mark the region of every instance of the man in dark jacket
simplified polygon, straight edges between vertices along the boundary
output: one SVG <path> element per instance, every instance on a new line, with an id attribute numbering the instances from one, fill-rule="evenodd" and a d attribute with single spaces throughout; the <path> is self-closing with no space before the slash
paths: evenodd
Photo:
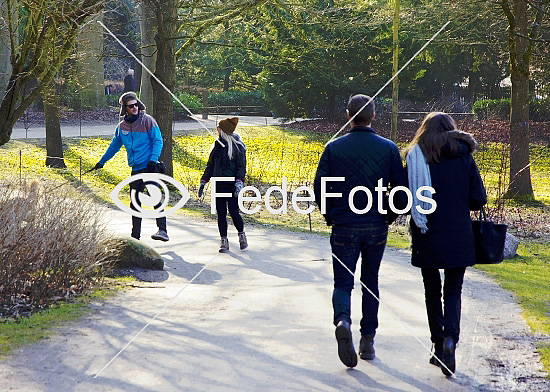
<path id="1" fill-rule="evenodd" d="M 375 106 L 368 96 L 359 94 L 350 98 L 347 109 L 352 128 L 349 133 L 327 144 L 319 162 L 315 178 L 314 187 L 316 201 L 329 226 L 333 226 L 330 241 L 333 255 L 334 289 L 332 298 L 339 357 L 346 366 L 353 367 L 357 365 L 357 355 L 353 345 L 350 327 L 351 322 L 350 307 L 351 292 L 354 284 L 354 277 L 343 265 L 354 273 L 359 255 L 362 255 L 361 270 L 361 280 L 368 289 L 362 288 L 362 317 L 360 325 L 361 338 L 359 352 L 361 359 L 375 359 L 374 338 L 377 326 L 378 300 L 378 273 L 386 242 L 388 226 L 392 219 L 392 214 L 388 207 L 388 202 L 396 209 L 402 209 L 406 202 L 403 192 L 397 192 L 393 200 L 388 200 L 386 193 L 388 186 L 402 186 L 407 183 L 398 147 L 393 142 L 378 135 L 370 126 L 375 114 Z"/>

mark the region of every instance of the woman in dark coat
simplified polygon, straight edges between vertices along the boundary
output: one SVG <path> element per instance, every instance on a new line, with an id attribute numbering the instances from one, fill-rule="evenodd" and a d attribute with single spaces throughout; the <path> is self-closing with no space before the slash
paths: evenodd
<path id="1" fill-rule="evenodd" d="M 425 291 L 425 297 L 431 340 L 434 346 L 434 354 L 429 362 L 439 367 L 439 358 L 447 367 L 441 367 L 444 374 L 450 376 L 455 370 L 455 350 L 460 331 L 461 293 L 465 269 L 475 264 L 474 238 L 471 225 L 470 210 L 479 210 L 487 202 L 486 193 L 477 167 L 472 155 L 477 145 L 472 135 L 456 130 L 456 125 L 453 119 L 445 113 L 433 112 L 426 116 L 406 150 L 409 185 L 414 196 L 419 186 L 430 186 L 436 191 L 430 196 L 437 205 L 431 214 L 418 214 L 415 204 L 427 210 L 416 198 L 411 211 L 412 265 L 421 268 Z M 440 269 L 444 269 L 443 301 L 444 307 L 441 302 L 442 292 Z"/>
<path id="2" fill-rule="evenodd" d="M 227 209 L 238 232 L 239 245 L 241 250 L 245 249 L 248 245 L 246 236 L 244 230 L 244 222 L 239 212 L 238 203 L 238 195 L 244 186 L 244 179 L 246 172 L 246 149 L 238 134 L 234 133 L 238 121 L 238 117 L 234 117 L 221 120 L 218 125 L 219 142 L 215 142 L 212 150 L 205 170 L 200 182 L 200 186 L 198 194 L 200 198 L 203 193 L 205 185 L 212 177 L 235 177 L 234 181 L 216 181 L 216 193 L 230 193 L 231 197 L 216 197 L 216 206 L 218 227 L 221 239 L 219 252 L 227 252 L 229 249 L 229 242 L 227 236 L 227 232 L 228 226 L 226 217 Z"/>

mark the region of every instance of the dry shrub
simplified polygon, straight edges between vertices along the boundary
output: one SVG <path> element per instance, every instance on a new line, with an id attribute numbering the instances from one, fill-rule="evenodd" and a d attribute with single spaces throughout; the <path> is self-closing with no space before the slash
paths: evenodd
<path id="1" fill-rule="evenodd" d="M 69 185 L 57 189 L 55 185 L 34 181 L 27 185 L 12 181 L 0 185 L 0 313 L 16 316 L 20 313 L 44 306 L 49 302 L 67 297 L 88 287 L 105 272 L 106 265 L 104 256 L 98 244 L 106 236 L 101 213 L 99 207 L 73 190 Z"/>

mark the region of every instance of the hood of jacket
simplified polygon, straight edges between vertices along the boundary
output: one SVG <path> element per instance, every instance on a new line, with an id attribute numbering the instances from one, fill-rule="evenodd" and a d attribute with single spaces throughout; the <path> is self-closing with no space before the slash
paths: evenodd
<path id="1" fill-rule="evenodd" d="M 456 149 L 453 153 L 451 146 L 451 140 L 449 140 L 443 148 L 442 155 L 446 157 L 452 157 L 464 155 L 473 153 L 477 148 L 477 143 L 474 138 L 471 134 L 463 131 L 457 130 L 453 130 L 448 132 L 448 137 L 456 142 Z"/>

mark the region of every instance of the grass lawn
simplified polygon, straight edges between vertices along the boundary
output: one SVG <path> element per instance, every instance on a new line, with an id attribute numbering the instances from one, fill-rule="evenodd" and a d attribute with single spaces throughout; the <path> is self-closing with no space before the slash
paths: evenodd
<path id="1" fill-rule="evenodd" d="M 527 204 L 508 203 L 504 213 L 510 224 L 510 231 L 526 238 L 539 235 L 539 239 L 523 240 L 518 252 L 520 256 L 497 265 L 479 266 L 506 289 L 514 293 L 523 310 L 523 314 L 533 333 L 550 335 L 550 247 L 547 227 L 540 237 L 541 227 L 548 225 L 548 217 L 550 210 L 550 147 L 534 144 L 531 149 L 532 163 L 531 170 L 536 202 Z M 112 204 L 109 195 L 114 186 L 127 177 L 130 173 L 124 152 L 120 152 L 100 170 L 84 175 L 80 184 L 80 171 L 85 172 L 97 162 L 109 144 L 109 138 L 66 139 L 65 161 L 68 169 L 52 169 L 44 167 L 45 155 L 45 145 L 43 141 L 37 142 L 11 141 L 0 148 L 0 174 L 14 179 L 45 178 L 66 186 L 81 185 L 90 196 L 101 202 Z M 247 183 L 255 185 L 263 191 L 270 185 L 281 185 L 283 176 L 287 178 L 289 193 L 301 184 L 311 187 L 317 163 L 324 146 L 330 135 L 319 135 L 304 131 L 291 131 L 278 127 L 239 127 L 238 131 L 247 147 Z M 174 137 L 174 177 L 190 190 L 191 198 L 181 213 L 188 214 L 198 214 L 215 219 L 210 213 L 208 188 L 204 200 L 198 200 L 196 193 L 201 175 L 206 165 L 213 137 L 205 135 L 190 134 Z M 503 190 L 508 169 L 507 146 L 499 143 L 490 143 L 482 146 L 475 156 L 492 203 Z M 329 230 L 317 209 L 307 216 L 295 213 L 289 202 L 287 214 L 272 215 L 263 207 L 258 214 L 244 216 L 247 223 L 301 231 L 302 230 L 328 234 Z M 388 241 L 389 246 L 404 247 L 409 246 L 409 238 L 404 227 L 392 225 Z M 546 371 L 550 375 L 550 346 L 539 348 Z M 28 327 L 26 320 L 20 323 L 20 328 L 31 330 L 34 334 L 22 340 L 31 339 L 44 333 L 41 327 Z M 56 312 L 80 313 L 79 305 L 50 310 Z M 0 324 L 0 348 L 5 344 L 5 331 L 9 330 L 8 324 Z M 274 209 L 281 205 L 282 200 L 272 196 L 270 201 Z M 48 319 L 49 310 L 33 317 Z M 48 321 L 38 321 L 38 325 L 46 325 Z M 122 195 L 121 200 L 128 199 L 127 193 Z"/>

